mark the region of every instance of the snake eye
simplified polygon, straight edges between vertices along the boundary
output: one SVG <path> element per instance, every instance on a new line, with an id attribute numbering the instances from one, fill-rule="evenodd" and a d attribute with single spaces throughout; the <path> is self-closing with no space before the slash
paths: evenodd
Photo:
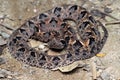
<path id="1" fill-rule="evenodd" d="M 56 7 L 54 10 L 54 14 L 58 17 L 60 16 L 61 8 L 60 7 Z"/>
<path id="2" fill-rule="evenodd" d="M 39 15 L 39 19 L 44 19 L 49 16 L 45 15 L 47 14 L 42 13 Z"/>

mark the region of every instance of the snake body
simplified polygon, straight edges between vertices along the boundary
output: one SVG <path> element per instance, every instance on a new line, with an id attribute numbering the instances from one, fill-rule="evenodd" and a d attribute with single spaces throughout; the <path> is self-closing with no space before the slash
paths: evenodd
<path id="1" fill-rule="evenodd" d="M 51 69 L 62 66 L 68 65 L 76 61 L 81 60 L 87 59 L 92 57 L 99 53 L 103 47 L 107 39 L 108 35 L 108 33 L 106 29 L 100 22 L 96 21 L 86 9 L 80 6 L 76 5 L 62 5 L 64 6 L 59 6 L 51 9 L 34 17 L 31 18 L 27 21 L 19 28 L 13 32 L 8 41 L 8 48 L 12 56 L 18 60 L 19 60 L 27 64 L 32 66 L 41 67 L 49 69 Z M 47 55 L 48 51 L 39 51 L 27 44 L 28 40 L 29 39 L 34 39 L 44 43 L 48 44 L 48 48 L 53 51 L 58 52 L 65 51 L 65 54 L 55 55 Z M 101 37 L 101 34 L 99 30 L 99 27 L 101 27 L 104 33 L 103 37 Z M 77 26 L 73 26 L 71 25 L 66 21 L 71 21 L 75 23 L 76 25 Z"/>

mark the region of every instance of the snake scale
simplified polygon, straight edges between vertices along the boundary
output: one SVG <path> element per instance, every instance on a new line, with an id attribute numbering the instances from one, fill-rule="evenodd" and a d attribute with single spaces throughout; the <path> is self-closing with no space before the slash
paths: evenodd
<path id="1" fill-rule="evenodd" d="M 56 7 L 55 7 L 36 16 L 31 18 L 21 25 L 21 27 L 14 31 L 8 40 L 8 48 L 12 56 L 18 60 L 23 62 L 29 65 L 39 67 L 50 69 L 63 66 L 68 65 L 76 61 L 81 60 L 87 59 L 92 57 L 99 53 L 103 47 L 107 39 L 108 35 L 108 33 L 106 29 L 102 24 L 102 23 L 94 19 L 88 11 L 84 8 L 80 6 L 76 5 L 64 5 Z M 47 44 L 49 49 L 55 52 L 58 52 L 65 51 L 65 54 L 55 55 L 48 55 L 48 50 L 44 51 L 40 51 L 33 48 L 29 45 L 28 44 L 28 39 L 34 39 Z M 104 33 L 102 37 L 99 29 L 100 26 Z M 75 23 L 75 26 L 73 26 L 67 21 L 71 21 Z"/>

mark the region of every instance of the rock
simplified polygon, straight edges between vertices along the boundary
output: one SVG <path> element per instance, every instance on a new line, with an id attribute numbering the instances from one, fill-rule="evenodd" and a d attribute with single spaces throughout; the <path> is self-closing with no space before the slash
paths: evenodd
<path id="1" fill-rule="evenodd" d="M 5 63 L 7 61 L 5 59 L 0 57 L 0 65 Z"/>

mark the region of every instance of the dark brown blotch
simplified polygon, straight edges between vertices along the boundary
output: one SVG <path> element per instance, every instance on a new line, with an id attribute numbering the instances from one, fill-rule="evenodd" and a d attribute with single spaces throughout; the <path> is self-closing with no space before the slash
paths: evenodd
<path id="1" fill-rule="evenodd" d="M 81 20 L 87 13 L 87 11 L 82 11 L 78 16 L 78 20 Z"/>
<path id="2" fill-rule="evenodd" d="M 18 30 L 22 33 L 26 31 L 27 30 L 21 28 Z"/>
<path id="3" fill-rule="evenodd" d="M 15 43 L 17 42 L 17 39 L 14 39 L 12 40 L 14 44 Z"/>
<path id="4" fill-rule="evenodd" d="M 53 65 L 58 65 L 60 61 L 60 58 L 56 56 L 57 57 L 53 57 L 52 62 L 55 64 Z"/>
<path id="5" fill-rule="evenodd" d="M 60 17 L 61 8 L 60 7 L 56 7 L 54 10 L 54 14 L 58 17 Z"/>
<path id="6" fill-rule="evenodd" d="M 66 60 L 70 62 L 74 60 L 73 57 L 73 55 L 69 52 L 70 53 L 66 54 Z"/>
<path id="7" fill-rule="evenodd" d="M 83 22 L 79 27 L 79 29 L 85 29 L 87 26 L 88 25 L 91 23 L 87 21 L 85 22 Z"/>
<path id="8" fill-rule="evenodd" d="M 43 37 L 48 41 L 49 38 L 51 34 L 49 33 L 51 32 L 45 32 L 44 34 L 43 32 Z"/>
<path id="9" fill-rule="evenodd" d="M 27 35 L 28 37 L 28 34 L 25 29 L 20 28 L 19 30 L 23 35 Z"/>
<path id="10" fill-rule="evenodd" d="M 30 63 L 28 64 L 35 65 L 36 60 L 35 59 L 33 56 L 29 55 L 27 58 L 27 61 Z"/>
<path id="11" fill-rule="evenodd" d="M 73 44 L 73 48 L 76 50 L 77 50 L 83 46 L 79 41 L 80 40 L 75 40 L 77 41 Z"/>
<path id="12" fill-rule="evenodd" d="M 87 32 L 86 31 L 85 36 L 90 36 L 94 33 L 90 32 Z"/>
<path id="13" fill-rule="evenodd" d="M 81 54 L 79 50 L 80 49 L 76 50 L 75 49 L 74 55 L 75 53 L 75 59 L 78 60 L 81 58 L 80 54 Z"/>
<path id="14" fill-rule="evenodd" d="M 25 45 L 23 44 L 19 44 L 19 46 L 23 47 Z"/>
<path id="15" fill-rule="evenodd" d="M 94 35 L 99 35 L 100 33 L 97 29 L 93 28 L 90 29 L 96 34 Z"/>
<path id="16" fill-rule="evenodd" d="M 67 53 L 69 54 L 65 54 L 68 56 L 65 58 L 69 59 L 72 58 L 72 54 L 71 53 Z"/>
<path id="17" fill-rule="evenodd" d="M 89 45 L 93 45 L 95 42 L 95 38 L 91 38 L 93 37 L 89 38 L 90 42 L 89 40 Z"/>
<path id="18" fill-rule="evenodd" d="M 68 25 L 66 23 L 62 23 L 61 26 L 61 28 L 64 28 Z"/>
<path id="19" fill-rule="evenodd" d="M 87 55 L 87 51 L 85 50 L 83 50 L 83 56 L 86 56 Z"/>
<path id="20" fill-rule="evenodd" d="M 10 46 L 12 46 L 12 41 L 11 41 L 7 44 Z"/>
<path id="21" fill-rule="evenodd" d="M 15 58 L 23 58 L 24 54 L 23 52 L 16 52 L 15 54 Z"/>
<path id="22" fill-rule="evenodd" d="M 73 28 L 69 27 L 68 30 L 69 31 L 74 34 L 75 34 L 75 30 Z"/>
<path id="23" fill-rule="evenodd" d="M 97 49 L 94 45 L 91 49 L 90 53 L 93 54 L 97 52 Z"/>
<path id="24" fill-rule="evenodd" d="M 39 19 L 44 19 L 49 16 L 45 15 L 47 14 L 42 13 L 39 15 Z"/>
<path id="25" fill-rule="evenodd" d="M 70 7 L 69 10 L 70 11 L 69 14 L 70 15 L 76 11 L 78 7 L 77 5 L 74 5 Z"/>
<path id="26" fill-rule="evenodd" d="M 31 51 L 30 54 L 32 57 L 36 57 L 36 56 L 35 52 Z"/>
<path id="27" fill-rule="evenodd" d="M 38 56 L 40 57 L 39 61 L 46 61 L 45 55 L 41 54 Z"/>
<path id="28" fill-rule="evenodd" d="M 42 66 L 47 62 L 41 61 L 40 61 L 39 64 L 41 66 Z"/>
<path id="29" fill-rule="evenodd" d="M 22 37 L 18 36 L 16 36 L 17 41 L 18 40 L 21 40 Z"/>
<path id="30" fill-rule="evenodd" d="M 35 26 L 34 30 L 36 31 L 34 32 L 39 32 L 39 28 Z"/>
<path id="31" fill-rule="evenodd" d="M 60 59 L 60 58 L 56 56 L 55 58 L 54 56 L 52 60 L 55 61 L 59 61 Z"/>
<path id="32" fill-rule="evenodd" d="M 56 20 L 54 19 L 56 18 L 52 18 L 50 21 L 52 27 L 56 27 L 56 25 L 58 21 Z"/>
<path id="33" fill-rule="evenodd" d="M 23 52 L 25 52 L 25 48 L 19 48 L 18 51 Z"/>
<path id="34" fill-rule="evenodd" d="M 44 28 L 45 27 L 45 23 L 46 22 L 42 21 L 40 22 L 40 26 Z"/>
<path id="35" fill-rule="evenodd" d="M 65 42 L 68 43 L 69 43 L 70 37 L 68 36 L 66 37 L 65 38 Z"/>
<path id="36" fill-rule="evenodd" d="M 39 57 L 38 62 L 40 66 L 42 66 L 47 62 L 45 56 L 46 55 L 40 54 L 39 53 Z"/>
<path id="37" fill-rule="evenodd" d="M 30 21 L 28 21 L 29 26 L 30 28 L 34 28 L 35 27 L 34 22 Z"/>
<path id="38" fill-rule="evenodd" d="M 93 23 L 95 24 L 96 23 L 95 19 L 91 16 L 89 16 L 89 20 Z"/>

